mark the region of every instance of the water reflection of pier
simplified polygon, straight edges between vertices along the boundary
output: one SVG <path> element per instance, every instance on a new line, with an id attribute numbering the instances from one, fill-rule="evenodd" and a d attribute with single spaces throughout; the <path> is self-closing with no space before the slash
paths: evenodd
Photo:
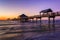
<path id="1" fill-rule="evenodd" d="M 55 18 L 56 16 L 60 16 L 60 14 L 58 12 L 54 12 L 50 9 L 48 9 L 40 11 L 40 15 L 33 16 L 29 17 L 30 20 L 31 18 L 33 22 L 34 18 L 36 18 L 36 22 L 37 24 L 37 20 L 40 19 L 40 28 L 42 29 L 41 23 L 42 24 L 41 22 L 43 21 L 41 19 L 44 17 L 48 17 L 48 27 L 50 32 L 51 28 L 51 24 L 50 23 L 52 17 L 53 21 L 52 24 L 53 22 L 52 27 L 53 31 L 55 31 Z"/>

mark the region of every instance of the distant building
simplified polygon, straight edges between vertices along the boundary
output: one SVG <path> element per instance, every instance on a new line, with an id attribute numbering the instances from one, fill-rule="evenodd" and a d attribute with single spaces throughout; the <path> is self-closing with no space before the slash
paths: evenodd
<path id="1" fill-rule="evenodd" d="M 7 20 L 12 20 L 9 18 L 7 18 Z"/>
<path id="2" fill-rule="evenodd" d="M 24 14 L 20 15 L 19 16 L 20 22 L 28 22 L 28 16 L 27 16 Z"/>
<path id="3" fill-rule="evenodd" d="M 16 18 L 12 18 L 14 19 L 10 19 L 14 21 L 19 20 Z"/>

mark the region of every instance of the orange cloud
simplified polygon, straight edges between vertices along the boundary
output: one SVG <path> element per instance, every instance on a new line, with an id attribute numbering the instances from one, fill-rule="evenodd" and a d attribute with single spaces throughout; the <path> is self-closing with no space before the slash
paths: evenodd
<path id="1" fill-rule="evenodd" d="M 8 18 L 12 19 L 13 18 L 17 18 L 19 16 L 10 16 L 6 15 L 8 16 L 0 16 L 0 20 L 6 20 Z"/>
<path id="2" fill-rule="evenodd" d="M 4 17 L 0 17 L 0 20 L 6 20 L 8 18 Z"/>

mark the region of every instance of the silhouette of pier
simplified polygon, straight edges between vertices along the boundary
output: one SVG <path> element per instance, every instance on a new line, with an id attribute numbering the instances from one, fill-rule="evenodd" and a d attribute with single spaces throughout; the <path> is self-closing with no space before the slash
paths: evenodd
<path id="1" fill-rule="evenodd" d="M 52 27 L 53 31 L 55 31 L 55 18 L 56 16 L 60 16 L 60 13 L 56 12 L 53 12 L 52 9 L 47 9 L 40 11 L 39 15 L 31 16 L 28 18 L 33 20 L 31 21 L 33 21 L 35 17 L 36 19 L 36 23 L 39 18 L 40 20 L 40 27 L 42 30 L 41 22 L 43 21 L 41 20 L 43 17 L 47 17 L 48 19 L 48 27 L 50 32 L 51 28 L 51 24 L 50 23 L 52 17 L 53 21 L 52 24 L 53 22 Z"/>

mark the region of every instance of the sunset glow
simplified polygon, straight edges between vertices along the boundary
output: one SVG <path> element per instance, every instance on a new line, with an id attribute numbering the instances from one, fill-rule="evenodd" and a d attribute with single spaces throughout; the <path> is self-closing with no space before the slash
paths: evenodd
<path id="1" fill-rule="evenodd" d="M 7 18 L 13 18 L 17 17 L 22 14 L 25 14 L 29 16 L 38 15 L 40 11 L 45 9 L 50 8 L 54 11 L 60 11 L 60 0 L 0 0 L 0 20 L 5 20 Z"/>

